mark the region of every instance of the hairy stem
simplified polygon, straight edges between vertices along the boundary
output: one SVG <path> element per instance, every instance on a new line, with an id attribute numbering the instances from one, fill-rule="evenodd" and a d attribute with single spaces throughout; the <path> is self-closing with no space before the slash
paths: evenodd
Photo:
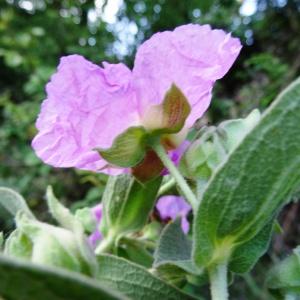
<path id="1" fill-rule="evenodd" d="M 211 292 L 212 300 L 228 300 L 228 294 L 227 273 L 227 261 L 226 263 L 222 263 L 214 265 L 214 266 L 209 269 L 209 275 Z"/>
<path id="2" fill-rule="evenodd" d="M 197 200 L 194 194 L 186 182 L 184 178 L 180 173 L 177 168 L 170 159 L 167 153 L 161 144 L 157 143 L 152 146 L 154 150 L 157 154 L 166 168 L 167 168 L 171 175 L 173 176 L 177 183 L 183 195 L 193 208 L 195 210 L 197 206 Z"/>
<path id="3" fill-rule="evenodd" d="M 174 178 L 171 178 L 170 180 L 161 186 L 158 192 L 158 196 L 161 196 L 168 192 L 169 190 L 175 186 L 176 182 Z"/>
<path id="4" fill-rule="evenodd" d="M 115 241 L 115 236 L 113 235 L 108 235 L 107 237 L 103 239 L 95 250 L 95 254 L 97 255 L 109 252 L 111 251 L 114 245 Z"/>

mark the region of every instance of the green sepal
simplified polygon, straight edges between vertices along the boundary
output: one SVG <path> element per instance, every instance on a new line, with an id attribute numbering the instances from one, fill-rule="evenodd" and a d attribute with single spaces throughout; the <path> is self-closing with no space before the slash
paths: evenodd
<path id="1" fill-rule="evenodd" d="M 174 84 L 173 84 L 167 92 L 162 103 L 161 104 L 150 107 L 146 115 L 145 120 L 145 126 L 153 135 L 166 134 L 171 134 L 178 133 L 182 129 L 187 118 L 190 113 L 191 109 L 190 105 L 188 101 L 180 89 Z"/>
<path id="2" fill-rule="evenodd" d="M 173 83 L 171 87 L 167 92 L 165 96 L 164 100 L 162 104 L 162 109 L 164 117 L 163 122 L 162 129 L 165 131 L 162 133 L 176 133 L 180 131 L 183 127 L 186 120 L 190 113 L 191 109 L 190 105 L 187 99 L 180 89 Z"/>
<path id="3" fill-rule="evenodd" d="M 174 83 L 167 92 L 162 103 L 161 104 L 150 107 L 146 113 L 142 122 L 144 126 L 131 127 L 116 137 L 111 147 L 107 149 L 94 148 L 98 151 L 102 158 L 112 165 L 124 168 L 129 168 L 134 167 L 141 163 L 146 154 L 152 146 L 153 142 L 161 142 L 167 146 L 172 148 L 177 147 L 172 140 L 172 134 L 178 133 L 183 127 L 187 117 L 190 113 L 191 108 L 186 98 L 179 88 Z M 157 165 L 148 177 L 151 179 L 158 175 L 161 168 L 161 164 L 157 164 Z M 150 165 L 144 165 L 145 169 Z"/>
<path id="4" fill-rule="evenodd" d="M 131 127 L 116 137 L 111 147 L 107 149 L 102 149 L 98 148 L 94 149 L 108 162 L 113 165 L 125 168 L 136 166 L 144 158 L 146 151 L 146 141 L 147 133 L 144 127 Z"/>

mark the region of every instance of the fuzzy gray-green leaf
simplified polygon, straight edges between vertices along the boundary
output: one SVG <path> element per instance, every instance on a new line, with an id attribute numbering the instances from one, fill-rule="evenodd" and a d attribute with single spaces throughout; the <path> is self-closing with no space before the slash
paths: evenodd
<path id="1" fill-rule="evenodd" d="M 300 79 L 298 79 L 279 95 L 277 99 L 264 114 L 260 121 L 229 156 L 216 172 L 209 182 L 195 216 L 194 232 L 195 238 L 193 253 L 194 260 L 198 266 L 206 266 L 233 253 L 236 249 L 257 235 L 274 217 L 289 195 L 300 185 Z"/>
<path id="2" fill-rule="evenodd" d="M 24 212 L 29 216 L 33 218 L 35 218 L 34 217 L 32 213 L 28 207 L 25 200 L 24 199 L 21 195 L 11 189 L 3 187 L 0 187 L 0 217 L 7 218 L 14 218 L 19 211 L 23 211 Z"/>
<path id="3" fill-rule="evenodd" d="M 272 231 L 273 227 L 273 221 L 271 221 L 255 236 L 253 238 L 242 245 L 235 250 L 232 255 L 231 260 L 229 267 L 230 270 L 235 273 L 245 273 L 249 271 L 253 267 L 257 261 L 268 249 L 271 238 Z"/>
<path id="4" fill-rule="evenodd" d="M 155 259 L 153 267 L 158 268 L 164 265 L 173 265 L 182 269 L 190 273 L 196 274 L 200 274 L 201 270 L 197 269 L 194 265 L 191 258 L 192 245 L 191 240 L 182 232 L 180 218 L 177 218 L 175 221 L 167 225 L 163 231 L 160 238 L 154 255 Z"/>
<path id="5" fill-rule="evenodd" d="M 0 294 L 4 299 L 17 300 L 41 300 L 39 299 L 48 300 L 73 300 L 92 299 L 115 300 L 125 300 L 128 298 L 110 289 L 102 283 L 79 274 L 52 267 L 48 268 L 25 262 L 23 260 L 13 259 L 0 255 Z"/>
<path id="6" fill-rule="evenodd" d="M 98 257 L 99 263 L 99 270 L 98 277 L 100 281 L 106 283 L 108 287 L 117 290 L 128 297 L 133 300 L 143 300 L 141 299 L 154 300 L 162 299 L 167 300 L 182 300 L 195 299 L 194 297 L 184 293 L 178 289 L 156 277 L 144 268 L 133 263 L 129 262 L 124 259 L 109 255 L 102 255 Z"/>

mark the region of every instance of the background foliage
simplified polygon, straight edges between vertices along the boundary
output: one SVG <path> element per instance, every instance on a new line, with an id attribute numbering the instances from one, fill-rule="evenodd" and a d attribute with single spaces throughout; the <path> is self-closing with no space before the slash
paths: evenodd
<path id="1" fill-rule="evenodd" d="M 294 0 L 167 0 L 98 0 L 94 1 L 82 0 L 2 0 L 0 6 L 0 185 L 15 188 L 29 201 L 29 205 L 39 212 L 41 220 L 48 217 L 45 213 L 43 198 L 47 184 L 52 184 L 57 194 L 78 207 L 84 203 L 96 203 L 100 198 L 106 178 L 102 176 L 80 171 L 55 169 L 42 164 L 30 147 L 30 142 L 35 133 L 34 123 L 38 113 L 41 102 L 45 98 L 44 86 L 55 69 L 61 56 L 73 53 L 81 54 L 97 64 L 105 60 L 110 62 L 123 61 L 132 67 L 136 47 L 155 32 L 173 28 L 190 22 L 203 24 L 208 23 L 217 28 L 222 28 L 241 38 L 244 46 L 240 56 L 229 74 L 216 85 L 211 108 L 199 125 L 206 123 L 217 123 L 227 118 L 244 116 L 255 107 L 263 109 L 269 105 L 277 93 L 296 77 L 300 75 L 300 0 Z M 254 299 L 264 299 L 263 293 L 256 285 L 258 271 L 263 270 L 270 260 L 277 259 L 300 242 L 300 227 L 296 220 L 300 210 L 298 203 L 291 203 L 282 214 L 280 220 L 284 233 L 276 236 L 273 242 L 273 249 L 256 268 L 251 276 L 247 276 L 245 281 L 236 281 L 232 289 L 237 299 L 242 299 L 239 292 L 248 289 Z"/>

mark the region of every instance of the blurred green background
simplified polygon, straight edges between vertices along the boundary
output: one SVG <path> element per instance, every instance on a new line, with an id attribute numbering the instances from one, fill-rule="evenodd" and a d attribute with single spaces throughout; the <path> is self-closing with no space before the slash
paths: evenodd
<path id="1" fill-rule="evenodd" d="M 44 86 L 55 69 L 61 56 L 74 53 L 83 54 L 87 59 L 99 64 L 103 61 L 115 62 L 120 61 L 132 66 L 137 47 L 155 32 L 170 29 L 182 24 L 191 23 L 209 23 L 215 28 L 222 28 L 240 38 L 244 46 L 240 56 L 228 75 L 217 83 L 214 92 L 212 105 L 202 122 L 215 123 L 227 118 L 242 117 L 255 107 L 265 109 L 272 101 L 278 92 L 296 77 L 300 75 L 300 0 L 294 0 L 150 0 L 62 0 L 0 0 L 0 186 L 8 186 L 20 192 L 42 219 L 46 217 L 43 198 L 47 184 L 53 185 L 55 191 L 63 200 L 79 206 L 96 203 L 99 199 L 106 180 L 105 176 L 69 169 L 57 169 L 44 165 L 35 155 L 30 146 L 30 142 L 35 134 L 35 122 L 41 102 L 45 97 Z M 300 242 L 299 207 L 298 203 L 292 203 L 285 209 L 280 218 L 284 233 L 274 239 L 272 252 L 266 257 L 265 261 L 279 257 Z M 246 281 L 237 281 L 232 288 L 235 299 L 267 299 L 256 285 L 257 278 L 249 276 Z M 254 275 L 265 267 L 262 262 L 254 271 Z M 249 291 L 247 298 L 243 298 L 245 294 L 245 289 Z"/>

